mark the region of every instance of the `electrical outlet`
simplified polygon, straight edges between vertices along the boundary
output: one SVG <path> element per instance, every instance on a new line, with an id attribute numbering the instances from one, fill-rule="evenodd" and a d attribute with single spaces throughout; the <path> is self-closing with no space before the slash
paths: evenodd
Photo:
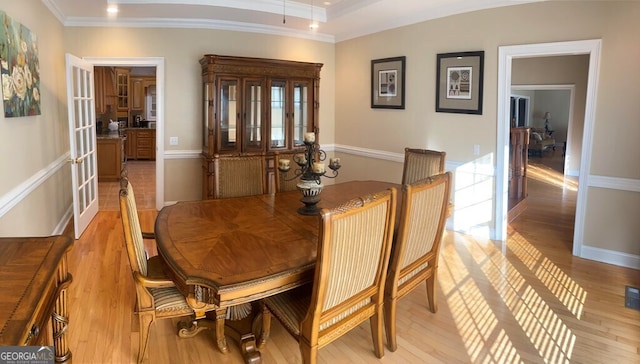
<path id="1" fill-rule="evenodd" d="M 473 149 L 473 154 L 477 156 L 480 154 L 480 148 L 479 144 L 474 144 Z"/>
<path id="2" fill-rule="evenodd" d="M 169 140 L 169 144 L 173 146 L 177 146 L 178 144 L 178 137 L 170 137 Z"/>

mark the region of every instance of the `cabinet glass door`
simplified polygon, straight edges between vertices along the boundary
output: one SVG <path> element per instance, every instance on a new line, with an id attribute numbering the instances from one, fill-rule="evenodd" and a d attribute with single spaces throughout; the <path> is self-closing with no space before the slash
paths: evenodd
<path id="1" fill-rule="evenodd" d="M 129 107 L 129 96 L 128 92 L 129 86 L 129 71 L 124 69 L 116 69 L 116 80 L 117 102 L 117 109 L 120 111 L 128 111 Z"/>
<path id="2" fill-rule="evenodd" d="M 286 117 L 285 101 L 286 83 L 283 81 L 271 81 L 270 105 L 271 109 L 270 115 L 271 119 L 270 132 L 270 149 L 287 148 Z"/>
<path id="3" fill-rule="evenodd" d="M 220 80 L 219 103 L 219 130 L 220 150 L 235 150 L 237 147 L 237 130 L 239 114 L 239 107 L 237 97 L 238 80 Z"/>
<path id="4" fill-rule="evenodd" d="M 204 151 L 209 151 L 209 129 L 213 127 L 213 122 L 211 118 L 213 114 L 210 109 L 210 108 L 213 103 L 211 99 L 213 94 L 212 89 L 213 83 L 204 83 L 203 88 L 203 98 L 204 96 L 203 105 L 203 141 Z"/>
<path id="5" fill-rule="evenodd" d="M 262 118 L 263 114 L 262 107 L 262 80 L 246 80 L 244 88 L 244 139 L 243 137 L 244 150 L 257 149 L 262 151 Z"/>
<path id="6" fill-rule="evenodd" d="M 293 133 L 294 147 L 303 145 L 303 139 L 304 133 L 313 131 L 312 125 L 309 125 L 310 115 L 312 111 L 310 103 L 310 87 L 308 82 L 303 82 L 295 81 L 293 89 Z"/>

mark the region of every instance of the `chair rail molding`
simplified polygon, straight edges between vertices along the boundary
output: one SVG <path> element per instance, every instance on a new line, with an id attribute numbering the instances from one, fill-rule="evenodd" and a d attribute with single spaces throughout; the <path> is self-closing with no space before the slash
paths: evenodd
<path id="1" fill-rule="evenodd" d="M 0 198 L 0 217 L 4 216 L 4 215 L 17 205 L 33 191 L 42 185 L 62 168 L 66 166 L 70 157 L 70 152 L 67 151 L 66 153 L 60 156 L 50 164 L 38 171 L 29 178 L 25 180 Z"/>

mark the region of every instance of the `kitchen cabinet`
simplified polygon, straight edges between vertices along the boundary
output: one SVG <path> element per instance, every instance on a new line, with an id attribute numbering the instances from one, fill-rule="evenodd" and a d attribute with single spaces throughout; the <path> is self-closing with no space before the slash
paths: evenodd
<path id="1" fill-rule="evenodd" d="M 128 159 L 142 159 L 155 160 L 156 156 L 155 154 L 156 146 L 156 129 L 138 128 L 132 128 L 126 130 L 127 137 L 125 151 Z"/>
<path id="2" fill-rule="evenodd" d="M 155 129 L 138 129 L 136 133 L 136 159 L 146 159 L 155 160 L 156 138 Z"/>
<path id="3" fill-rule="evenodd" d="M 98 182 L 119 181 L 122 167 L 122 139 L 119 137 L 97 137 L 97 154 L 98 176 Z"/>
<path id="4" fill-rule="evenodd" d="M 109 67 L 94 67 L 94 85 L 96 114 L 104 114 L 108 112 L 107 108 L 115 103 L 115 89 L 114 84 L 115 74 L 113 68 Z"/>
<path id="5" fill-rule="evenodd" d="M 126 133 L 125 150 L 125 154 L 128 160 L 129 159 L 136 159 L 136 134 L 135 129 L 128 129 L 124 132 Z"/>
<path id="6" fill-rule="evenodd" d="M 140 77 L 131 77 L 130 81 L 131 91 L 130 110 L 144 110 L 144 98 L 145 94 L 144 83 L 144 78 Z"/>
<path id="7" fill-rule="evenodd" d="M 292 61 L 213 55 L 205 55 L 200 61 L 202 71 L 203 89 L 203 198 L 212 198 L 214 175 L 213 161 L 215 154 L 231 155 L 256 154 L 265 154 L 273 174 L 273 157 L 276 152 L 291 152 L 303 145 L 303 137 L 306 132 L 314 132 L 318 141 L 319 80 L 322 64 Z"/>
<path id="8" fill-rule="evenodd" d="M 128 68 L 115 67 L 116 81 L 116 92 L 117 102 L 116 104 L 118 112 L 129 112 L 129 93 L 130 71 Z"/>

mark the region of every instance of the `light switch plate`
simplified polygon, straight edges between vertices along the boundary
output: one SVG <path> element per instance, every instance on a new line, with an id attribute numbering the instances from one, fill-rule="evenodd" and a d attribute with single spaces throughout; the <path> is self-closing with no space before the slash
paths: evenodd
<path id="1" fill-rule="evenodd" d="M 169 144 L 173 146 L 179 145 L 178 144 L 178 137 L 170 137 L 169 140 Z"/>

